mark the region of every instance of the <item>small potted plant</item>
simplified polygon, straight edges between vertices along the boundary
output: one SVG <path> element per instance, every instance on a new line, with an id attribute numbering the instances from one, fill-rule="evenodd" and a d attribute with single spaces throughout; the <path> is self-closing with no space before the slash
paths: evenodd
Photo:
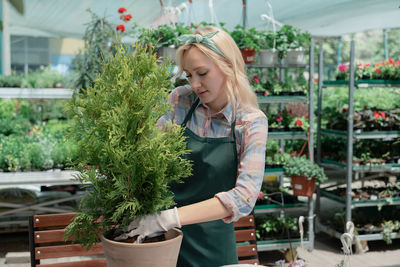
<path id="1" fill-rule="evenodd" d="M 167 90 L 169 86 L 169 64 L 160 61 L 155 54 L 153 46 L 139 42 L 132 47 L 135 53 L 120 44 L 115 45 L 115 53 L 108 62 L 104 62 L 101 76 L 90 86 L 80 94 L 75 95 L 67 107 L 68 112 L 73 122 L 69 137 L 78 145 L 77 157 L 72 166 L 81 173 L 78 177 L 82 182 L 87 182 L 91 184 L 78 210 L 78 214 L 67 228 L 66 237 L 72 237 L 84 245 L 91 245 L 99 241 L 99 234 L 103 243 L 108 266 L 175 266 L 183 233 L 177 229 L 172 229 L 160 237 L 163 241 L 136 245 L 133 238 L 129 243 L 116 241 L 116 237 L 123 233 L 127 232 L 128 226 L 134 218 L 139 218 L 145 215 L 155 213 L 174 205 L 173 196 L 168 184 L 190 175 L 191 165 L 183 157 L 187 152 L 181 127 L 177 125 L 168 125 L 164 131 L 156 125 L 156 120 L 170 110 Z M 153 249 L 161 248 L 161 252 Z M 163 250 L 167 245 L 168 251 Z"/>
<path id="2" fill-rule="evenodd" d="M 310 39 L 311 35 L 307 32 L 301 32 L 301 30 L 289 25 L 285 25 L 280 28 L 276 33 L 276 41 L 277 49 L 280 53 L 280 57 L 283 59 L 285 64 L 299 64 L 303 63 L 304 57 L 305 47 L 310 44 Z"/>
<path id="3" fill-rule="evenodd" d="M 266 66 L 272 66 L 278 63 L 278 52 L 275 48 L 276 44 L 275 43 L 275 34 L 271 31 L 266 32 L 261 30 L 260 34 L 259 43 L 259 52 L 258 52 L 260 64 Z"/>
<path id="4" fill-rule="evenodd" d="M 320 184 L 326 181 L 327 179 L 323 169 L 319 166 L 303 156 L 304 157 L 293 157 L 285 163 L 284 168 L 284 175 L 292 178 L 291 182 L 294 196 L 295 195 L 311 197 L 315 189 L 316 185 Z"/>
<path id="5" fill-rule="evenodd" d="M 233 39 L 236 43 L 240 50 L 241 50 L 243 58 L 246 64 L 252 64 L 254 63 L 256 51 L 259 49 L 259 38 L 260 40 L 259 32 L 254 28 L 246 29 L 241 25 L 237 25 L 231 33 L 230 33 Z"/>

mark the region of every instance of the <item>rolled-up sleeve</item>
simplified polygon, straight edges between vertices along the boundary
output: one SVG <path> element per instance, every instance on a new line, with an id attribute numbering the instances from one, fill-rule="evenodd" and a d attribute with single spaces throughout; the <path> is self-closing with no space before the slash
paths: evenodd
<path id="1" fill-rule="evenodd" d="M 265 164 L 265 155 L 268 130 L 268 122 L 266 116 L 263 114 L 258 113 L 258 116 L 253 120 L 243 127 L 247 127 L 246 128 L 242 136 L 242 143 L 238 157 L 239 161 L 238 166 L 238 175 L 235 187 L 229 191 L 225 192 L 221 192 L 215 195 L 230 212 L 231 210 L 232 216 L 224 219 L 226 223 L 236 221 L 240 218 L 249 214 L 252 210 L 255 204 L 258 195 L 260 191 L 263 180 Z"/>

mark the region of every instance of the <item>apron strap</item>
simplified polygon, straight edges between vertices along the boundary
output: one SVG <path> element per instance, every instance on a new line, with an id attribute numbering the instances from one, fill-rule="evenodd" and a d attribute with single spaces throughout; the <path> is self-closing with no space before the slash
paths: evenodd
<path id="1" fill-rule="evenodd" d="M 197 96 L 197 98 L 191 107 L 189 111 L 186 115 L 184 119 L 184 120 L 181 125 L 182 127 L 186 127 L 187 122 L 188 122 L 192 115 L 196 107 L 198 106 L 200 100 Z M 235 131 L 235 127 L 236 119 L 234 119 L 231 125 L 231 137 L 234 139 L 232 140 L 236 140 Z"/>
<path id="2" fill-rule="evenodd" d="M 189 111 L 186 115 L 182 124 L 181 125 L 182 127 L 186 127 L 186 125 L 188 121 L 191 117 L 195 109 L 198 105 L 200 100 L 201 99 L 197 98 L 194 103 L 191 107 Z"/>

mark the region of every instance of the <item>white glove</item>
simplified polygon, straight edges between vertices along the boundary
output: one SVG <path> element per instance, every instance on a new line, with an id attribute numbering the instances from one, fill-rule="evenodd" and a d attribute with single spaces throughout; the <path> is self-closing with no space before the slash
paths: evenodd
<path id="1" fill-rule="evenodd" d="M 130 237 L 138 236 L 138 237 L 135 243 L 141 243 L 147 237 L 152 237 L 157 236 L 175 227 L 181 227 L 181 225 L 178 214 L 176 206 L 175 208 L 162 211 L 160 214 L 150 214 L 146 215 L 139 219 L 135 219 L 129 224 L 128 228 L 128 232 L 122 234 L 113 239 L 116 240 L 124 240 Z"/>

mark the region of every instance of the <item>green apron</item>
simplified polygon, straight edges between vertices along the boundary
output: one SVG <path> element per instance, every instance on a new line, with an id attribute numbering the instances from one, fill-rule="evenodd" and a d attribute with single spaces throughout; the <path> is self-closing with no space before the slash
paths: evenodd
<path id="1" fill-rule="evenodd" d="M 184 135 L 186 136 L 187 148 L 191 153 L 186 157 L 193 162 L 193 169 L 192 176 L 184 179 L 184 183 L 176 183 L 171 186 L 171 190 L 176 194 L 174 198 L 178 207 L 194 203 L 213 198 L 216 193 L 230 190 L 235 186 L 237 174 L 237 156 L 235 138 L 235 120 L 231 126 L 231 137 L 215 138 L 199 137 L 186 127 Z M 208 267 L 219 266 L 238 263 L 238 261 L 233 223 L 226 224 L 221 220 L 214 221 L 183 226 L 182 229 L 184 235 L 178 260 L 177 266 L 181 267 L 191 266 Z M 186 116 L 182 124 L 183 128 L 192 115 L 200 100 L 197 99 Z"/>

